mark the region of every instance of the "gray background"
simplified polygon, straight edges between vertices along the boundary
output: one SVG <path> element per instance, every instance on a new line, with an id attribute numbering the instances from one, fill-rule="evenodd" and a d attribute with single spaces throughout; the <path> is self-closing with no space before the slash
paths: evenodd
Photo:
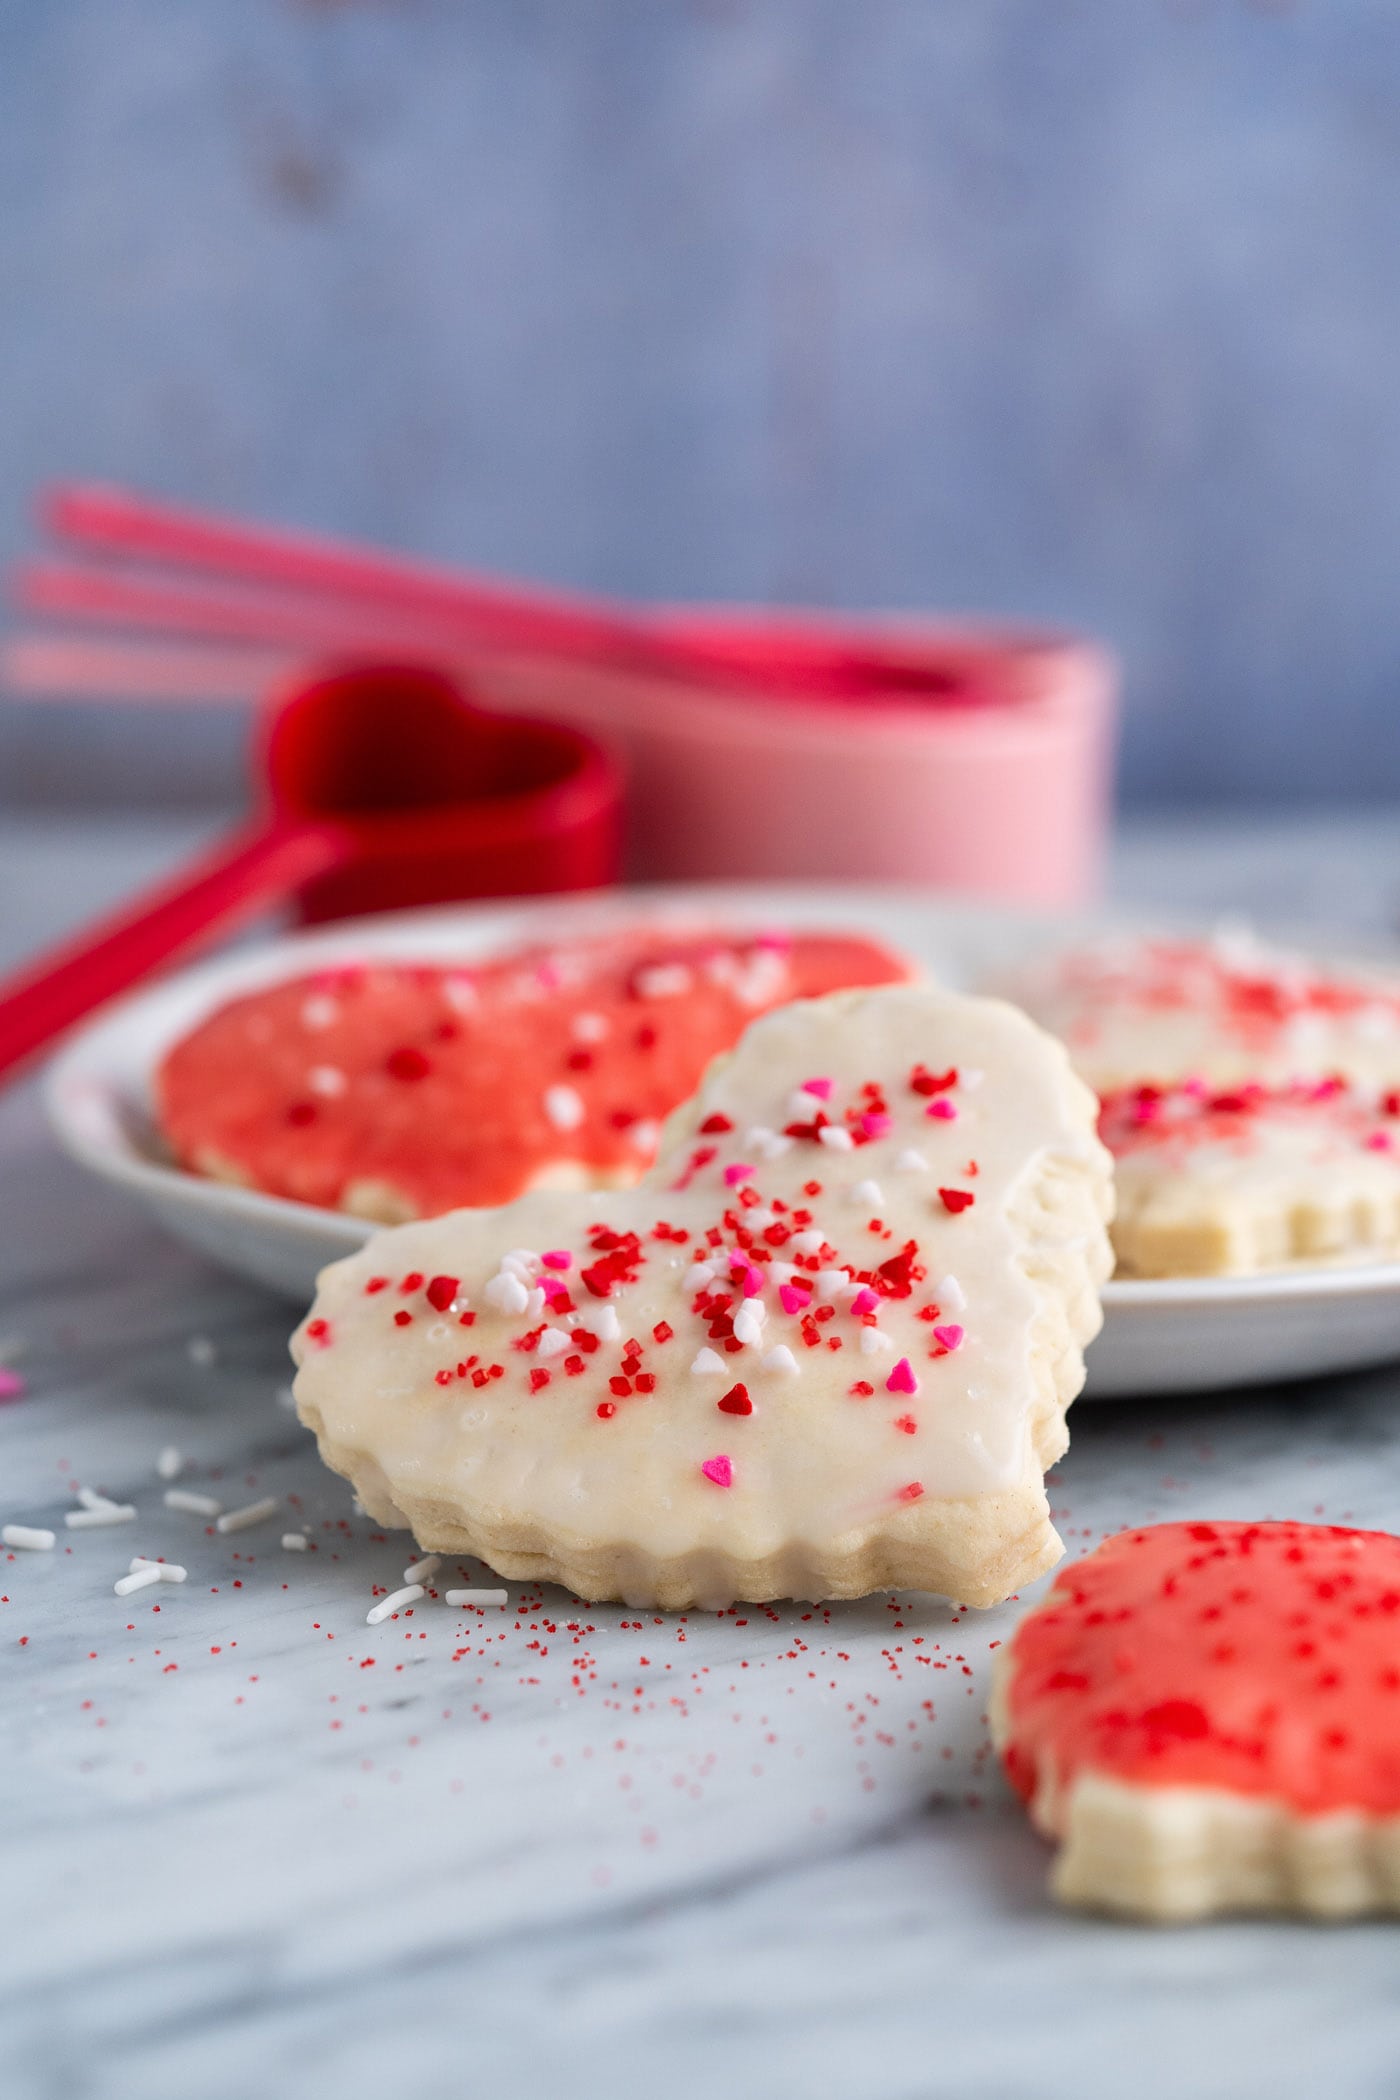
<path id="1" fill-rule="evenodd" d="M 1376 798 L 1400 791 L 1400 385 L 1400 6 L 1379 0 L 670 0 L 0 0 L 0 559 L 26 544 L 28 495 L 47 475 L 86 474 L 606 591 L 999 610 L 1081 623 L 1115 642 L 1128 668 L 1124 794 L 1135 804 Z M 0 797 L 218 798 L 235 791 L 237 722 L 9 704 L 0 713 Z"/>

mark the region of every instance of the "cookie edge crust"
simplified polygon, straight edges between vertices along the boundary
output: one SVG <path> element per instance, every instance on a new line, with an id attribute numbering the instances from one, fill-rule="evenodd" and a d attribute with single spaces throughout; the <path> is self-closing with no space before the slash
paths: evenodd
<path id="1" fill-rule="evenodd" d="M 1305 1816 L 1277 1796 L 1247 1796 L 1216 1788 L 1142 1786 L 1086 1768 L 1064 1784 L 1051 1758 L 1019 1742 L 1017 1746 L 1035 1765 L 1035 1788 L 1025 1808 L 1034 1827 L 1059 1847 L 1050 1870 L 1050 1892 L 1064 1905 L 1159 1924 L 1189 1923 L 1224 1914 L 1295 1914 L 1322 1921 L 1400 1912 L 1400 1816 L 1383 1817 L 1352 1809 Z M 994 1747 L 1002 1758 L 1015 1739 L 1010 1720 L 1009 1689 L 1015 1666 L 1014 1638 L 994 1656 L 988 1718 Z"/>

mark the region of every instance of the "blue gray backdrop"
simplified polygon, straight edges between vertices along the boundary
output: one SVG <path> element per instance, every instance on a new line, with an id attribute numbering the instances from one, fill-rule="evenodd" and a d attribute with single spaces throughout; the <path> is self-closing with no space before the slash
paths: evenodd
<path id="1" fill-rule="evenodd" d="M 1135 803 L 1387 797 L 1400 789 L 1400 5 L 1375 0 L 470 0 L 0 0 L 0 558 L 25 544 L 28 491 L 58 472 L 136 480 L 159 491 L 611 592 L 987 609 L 1084 624 L 1117 645 L 1128 674 L 1124 793 Z M 236 727 L 0 704 L 0 794 L 230 795 Z"/>

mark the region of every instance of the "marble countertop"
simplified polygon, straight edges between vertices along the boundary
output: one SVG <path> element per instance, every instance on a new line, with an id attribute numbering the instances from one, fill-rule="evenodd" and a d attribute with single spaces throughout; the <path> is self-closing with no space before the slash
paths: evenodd
<path id="1" fill-rule="evenodd" d="M 136 1503 L 136 1524 L 62 1535 L 54 1554 L 0 1554 L 0 2089 L 8 2100 L 214 2100 L 413 2092 L 702 2095 L 992 2099 L 1133 2091 L 1135 2099 L 1390 2095 L 1400 2087 L 1396 1927 L 1232 1924 L 1165 1933 L 1063 1915 L 1046 1900 L 1046 1854 L 990 1768 L 982 1720 L 989 1654 L 1015 1609 L 968 1616 L 922 1596 L 678 1618 L 573 1604 L 560 1592 L 511 1588 L 509 1609 L 465 1614 L 427 1603 L 374 1629 L 364 1623 L 373 1584 L 395 1584 L 410 1552 L 358 1515 L 285 1406 L 287 1309 L 203 1267 L 53 1151 L 30 1084 L 0 1094 L 0 1346 L 27 1386 L 0 1414 L 0 1517 L 60 1526 L 78 1483 Z M 1400 1369 L 1225 1399 L 1081 1406 L 1051 1496 L 1069 1549 L 1158 1516 L 1280 1515 L 1400 1526 Z M 1379 817 L 1240 828 L 1234 821 L 1140 827 L 1122 844 L 1113 879 L 1117 899 L 1311 920 L 1369 936 L 1393 932 L 1400 907 L 1400 826 Z M 188 825 L 10 820 L 0 826 L 0 966 L 175 856 Z M 165 1507 L 154 1461 L 167 1444 L 185 1454 L 185 1482 L 234 1502 L 282 1496 L 284 1517 L 227 1538 Z M 136 1551 L 179 1558 L 190 1581 L 118 1600 L 111 1584 Z M 314 1552 L 282 1551 L 284 1527 L 308 1528 Z"/>

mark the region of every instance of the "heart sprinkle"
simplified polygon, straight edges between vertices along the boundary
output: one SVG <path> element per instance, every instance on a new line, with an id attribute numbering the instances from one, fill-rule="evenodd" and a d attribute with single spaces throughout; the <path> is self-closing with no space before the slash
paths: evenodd
<path id="1" fill-rule="evenodd" d="M 916 1394 L 919 1390 L 917 1378 L 907 1357 L 901 1357 L 891 1371 L 886 1381 L 886 1389 L 893 1393 Z"/>
<path id="2" fill-rule="evenodd" d="M 733 1484 L 733 1468 L 730 1458 L 726 1455 L 721 1454 L 704 1461 L 701 1466 L 701 1473 L 717 1486 L 728 1488 Z"/>
<path id="3" fill-rule="evenodd" d="M 965 1329 L 960 1325 L 951 1323 L 944 1325 L 935 1325 L 932 1330 L 934 1338 L 944 1349 L 950 1352 L 956 1351 L 961 1345 L 965 1336 Z"/>
<path id="4" fill-rule="evenodd" d="M 753 1405 L 744 1383 L 736 1383 L 717 1403 L 719 1410 L 732 1415 L 750 1415 L 753 1411 Z"/>

